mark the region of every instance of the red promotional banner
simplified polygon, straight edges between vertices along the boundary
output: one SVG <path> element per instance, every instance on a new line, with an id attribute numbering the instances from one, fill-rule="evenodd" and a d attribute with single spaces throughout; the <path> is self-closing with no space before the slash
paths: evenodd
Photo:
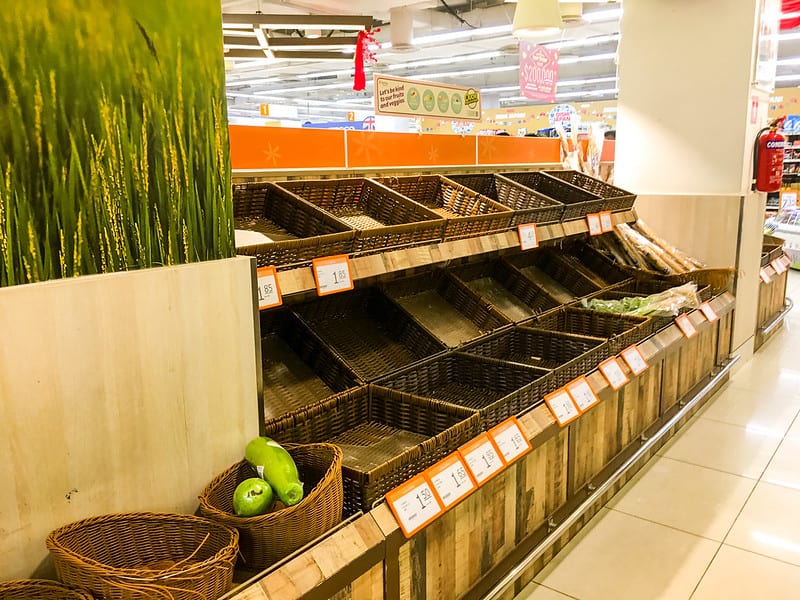
<path id="1" fill-rule="evenodd" d="M 520 85 L 521 95 L 527 98 L 551 102 L 555 102 L 558 76 L 558 69 L 559 51 L 555 49 L 550 49 L 521 40 L 519 45 L 520 61 Z"/>

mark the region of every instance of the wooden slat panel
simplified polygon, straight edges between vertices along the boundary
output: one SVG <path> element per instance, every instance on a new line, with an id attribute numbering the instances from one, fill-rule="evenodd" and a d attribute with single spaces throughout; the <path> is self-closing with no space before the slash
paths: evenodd
<path id="1" fill-rule="evenodd" d="M 660 406 L 660 394 L 662 374 L 662 363 L 656 363 L 640 376 L 634 380 L 623 389 L 621 410 L 622 414 L 620 436 L 622 448 L 626 446 L 635 440 L 658 418 Z"/>
<path id="2" fill-rule="evenodd" d="M 678 382 L 680 353 L 676 351 L 667 355 L 661 363 L 662 373 L 661 408 L 661 414 L 663 414 L 678 402 Z"/>
<path id="3" fill-rule="evenodd" d="M 587 483 L 621 450 L 620 425 L 620 399 L 623 392 L 606 389 L 600 394 L 601 402 L 569 426 L 569 441 L 571 484 L 569 489 L 571 494 Z"/>

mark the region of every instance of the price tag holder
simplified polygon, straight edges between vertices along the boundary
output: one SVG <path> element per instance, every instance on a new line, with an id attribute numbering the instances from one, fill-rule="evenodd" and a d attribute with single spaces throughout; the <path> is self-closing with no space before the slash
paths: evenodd
<path id="1" fill-rule="evenodd" d="M 601 222 L 600 214 L 588 214 L 586 217 L 589 234 L 591 236 L 595 236 L 599 235 L 603 233 Z"/>
<path id="2" fill-rule="evenodd" d="M 688 315 L 684 314 L 679 316 L 675 320 L 676 324 L 687 339 L 691 339 L 693 337 L 698 333 L 696 328 L 694 324 L 691 320 Z"/>
<path id="3" fill-rule="evenodd" d="M 762 281 L 766 284 L 769 284 L 771 281 L 771 277 L 769 273 L 766 268 L 766 267 L 760 269 L 759 276 Z"/>
<path id="4" fill-rule="evenodd" d="M 465 461 L 473 478 L 479 486 L 483 484 L 503 470 L 505 464 L 498 451 L 488 434 L 485 433 L 472 440 L 460 448 L 459 452 Z"/>
<path id="5" fill-rule="evenodd" d="M 784 264 L 787 269 L 791 266 L 792 262 L 791 258 L 787 255 L 785 254 L 781 257 Z"/>
<path id="6" fill-rule="evenodd" d="M 559 426 L 563 427 L 579 417 L 580 413 L 571 396 L 566 390 L 563 388 L 549 394 L 545 395 L 544 400 L 553 415 Z"/>
<path id="7" fill-rule="evenodd" d="M 421 474 L 411 479 L 386 494 L 387 502 L 405 536 L 408 538 L 412 536 L 434 520 L 442 513 L 443 509 L 436 497 L 430 484 Z"/>
<path id="8" fill-rule="evenodd" d="M 581 376 L 566 384 L 565 388 L 582 414 L 601 401 L 591 387 L 585 376 Z"/>
<path id="9" fill-rule="evenodd" d="M 601 225 L 601 230 L 603 233 L 612 232 L 614 228 L 611 211 L 604 211 L 599 214 Z"/>
<path id="10" fill-rule="evenodd" d="M 278 281 L 276 268 L 272 266 L 257 268 L 257 293 L 259 310 L 263 310 L 282 305 L 282 297 Z"/>
<path id="11" fill-rule="evenodd" d="M 455 452 L 426 470 L 423 474 L 430 482 L 443 507 L 447 509 L 477 489 L 477 486 L 469 474 L 463 459 L 459 453 Z"/>
<path id="12" fill-rule="evenodd" d="M 770 263 L 774 270 L 779 275 L 785 272 L 786 268 L 783 262 L 780 258 L 776 258 Z"/>
<path id="13" fill-rule="evenodd" d="M 506 464 L 510 464 L 530 451 L 532 447 L 529 441 L 522 431 L 521 426 L 516 418 L 511 417 L 488 431 L 489 435 L 493 440 Z"/>
<path id="14" fill-rule="evenodd" d="M 518 231 L 520 242 L 520 246 L 522 250 L 530 250 L 539 247 L 538 235 L 535 223 L 530 223 L 528 224 L 523 224 L 518 226 Z"/>
<path id="15" fill-rule="evenodd" d="M 598 365 L 598 368 L 612 389 L 616 392 L 630 381 L 629 377 L 625 373 L 615 356 L 604 361 Z"/>
<path id="16" fill-rule="evenodd" d="M 649 368 L 649 366 L 638 347 L 639 346 L 633 345 L 620 352 L 620 354 L 632 373 L 637 376 L 639 375 Z"/>
<path id="17" fill-rule="evenodd" d="M 346 255 L 340 255 L 316 259 L 312 260 L 312 268 L 317 288 L 318 297 L 345 291 L 352 290 L 354 286 L 351 271 L 349 259 Z"/>
<path id="18" fill-rule="evenodd" d="M 709 302 L 704 302 L 699 306 L 700 310 L 705 317 L 709 322 L 714 322 L 718 320 L 719 316 Z"/>

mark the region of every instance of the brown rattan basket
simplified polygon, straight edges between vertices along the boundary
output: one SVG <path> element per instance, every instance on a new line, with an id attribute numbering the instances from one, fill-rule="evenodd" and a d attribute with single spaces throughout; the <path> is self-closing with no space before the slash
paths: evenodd
<path id="1" fill-rule="evenodd" d="M 456 347 L 465 342 L 476 338 L 488 332 L 508 324 L 508 320 L 493 307 L 485 303 L 467 287 L 441 270 L 435 270 L 392 282 L 382 287 L 382 291 L 409 314 L 429 333 L 450 348 Z"/>
<path id="2" fill-rule="evenodd" d="M 285 181 L 278 185 L 318 207 L 357 230 L 354 246 L 354 252 L 366 253 L 407 246 L 438 242 L 443 239 L 445 222 L 440 215 L 384 186 L 373 180 L 362 178 Z"/>
<path id="3" fill-rule="evenodd" d="M 457 352 L 430 359 L 376 382 L 382 386 L 478 411 L 486 428 L 490 427 L 540 402 L 551 371 L 543 369 Z"/>
<path id="4" fill-rule="evenodd" d="M 290 311 L 284 310 L 262 311 L 260 315 L 262 359 L 263 393 L 262 397 L 265 419 L 274 418 L 322 400 L 330 396 L 361 384 L 352 371 L 343 364 L 341 360 L 319 337 L 316 332 Z"/>
<path id="5" fill-rule="evenodd" d="M 294 310 L 310 335 L 318 336 L 324 345 L 329 348 L 328 354 L 335 355 L 337 361 L 362 380 L 368 382 L 445 350 L 445 346 L 401 308 L 395 304 L 374 288 L 319 299 L 297 306 Z"/>
<path id="6" fill-rule="evenodd" d="M 600 197 L 604 199 L 602 210 L 613 211 L 621 211 L 628 210 L 633 207 L 636 197 L 636 195 L 580 172 L 573 170 L 553 170 L 544 172 Z"/>
<path id="7" fill-rule="evenodd" d="M 0 581 L 0 600 L 92 600 L 92 596 L 88 593 L 77 589 L 71 589 L 55 581 L 38 579 Z"/>
<path id="8" fill-rule="evenodd" d="M 621 269 L 597 250 L 585 243 L 566 244 L 560 248 L 560 257 L 602 287 L 619 284 L 631 278 L 631 274 Z"/>
<path id="9" fill-rule="evenodd" d="M 240 565 L 248 571 L 261 571 L 314 540 L 341 522 L 343 505 L 342 462 L 342 452 L 336 445 L 324 444 L 288 445 L 284 446 L 295 461 L 306 492 L 302 502 L 287 508 L 277 503 L 278 509 L 264 515 L 253 517 L 239 517 L 234 514 L 232 500 L 234 492 L 239 483 L 257 475 L 245 460 L 235 464 L 219 475 L 205 488 L 199 498 L 201 515 L 239 531 Z"/>
<path id="10" fill-rule="evenodd" d="M 94 517 L 73 523 L 51 532 L 45 542 L 53 558 L 58 578 L 68 586 L 85 588 L 98 598 L 119 600 L 150 598 L 161 599 L 192 600 L 216 598 L 230 590 L 238 547 L 238 532 L 234 529 L 197 516 L 163 513 L 126 513 Z"/>
<path id="11" fill-rule="evenodd" d="M 571 303 L 576 299 L 592 295 L 603 287 L 565 260 L 556 250 L 546 248 L 531 252 L 524 252 L 503 259 L 522 275 L 544 290 L 557 301 L 562 304 Z"/>
<path id="12" fill-rule="evenodd" d="M 234 224 L 236 228 L 254 231 L 268 236 L 274 242 L 237 248 L 237 253 L 256 257 L 258 266 L 268 266 L 287 267 L 305 263 L 316 257 L 351 253 L 356 233 L 353 228 L 272 183 L 260 182 L 233 185 Z"/>
<path id="13" fill-rule="evenodd" d="M 486 173 L 488 174 L 460 174 L 448 175 L 449 179 L 492 199 L 507 207 L 511 208 L 514 212 L 511 223 L 512 227 L 527 223 L 546 223 L 560 221 L 565 209 L 563 204 L 549 197 L 498 174 Z"/>
<path id="14" fill-rule="evenodd" d="M 508 229 L 511 223 L 512 213 L 510 208 L 440 175 L 423 175 L 417 176 L 380 178 L 378 181 L 412 200 L 429 208 L 447 220 L 444 239 L 452 239 L 475 236 Z"/>
<path id="15" fill-rule="evenodd" d="M 561 306 L 558 302 L 516 269 L 502 260 L 491 260 L 448 269 L 448 274 L 461 282 L 479 296 L 484 304 L 491 305 L 510 322 L 522 321 Z"/>
<path id="16" fill-rule="evenodd" d="M 335 396 L 318 405 L 268 423 L 265 432 L 280 442 L 312 443 L 326 441 L 343 449 L 344 506 L 347 517 L 361 510 L 366 511 L 387 492 L 428 467 L 480 433 L 480 420 L 474 411 L 370 385 Z"/>
<path id="17" fill-rule="evenodd" d="M 565 209 L 562 217 L 564 221 L 581 218 L 591 213 L 595 213 L 603 210 L 605 200 L 592 193 L 574 186 L 567 182 L 549 175 L 541 171 L 529 171 L 527 172 L 516 172 L 502 173 L 503 176 L 565 205 Z"/>

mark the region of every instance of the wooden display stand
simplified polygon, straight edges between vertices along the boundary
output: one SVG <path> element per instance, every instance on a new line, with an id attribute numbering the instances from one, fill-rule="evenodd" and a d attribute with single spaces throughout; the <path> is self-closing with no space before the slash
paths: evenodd
<path id="1" fill-rule="evenodd" d="M 759 289 L 757 315 L 757 326 L 754 349 L 757 350 L 765 344 L 775 332 L 779 331 L 783 323 L 783 317 L 787 311 L 786 300 L 786 294 L 788 275 L 788 268 L 778 273 L 773 266 L 769 265 L 763 268 L 769 280 L 768 284 L 762 279 L 759 284 Z"/>

